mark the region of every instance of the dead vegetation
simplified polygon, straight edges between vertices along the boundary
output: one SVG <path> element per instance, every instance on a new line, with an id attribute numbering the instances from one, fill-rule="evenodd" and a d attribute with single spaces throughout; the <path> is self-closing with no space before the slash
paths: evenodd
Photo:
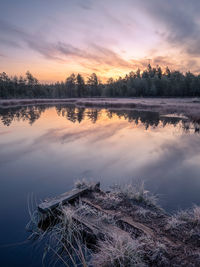
<path id="1" fill-rule="evenodd" d="M 146 206 L 158 208 L 157 204 L 157 200 L 156 196 L 152 194 L 144 188 L 144 183 L 140 183 L 133 186 L 132 184 L 121 186 L 116 186 L 112 187 L 113 191 L 113 195 L 114 193 L 118 198 L 126 201 L 133 202 Z"/>
<path id="2" fill-rule="evenodd" d="M 102 266 L 103 267 L 111 267 L 132 266 L 147 266 L 144 262 L 142 252 L 140 247 L 140 243 L 137 240 L 127 239 L 127 236 L 119 236 L 115 234 L 112 234 L 112 238 L 107 239 L 98 242 L 98 249 L 97 253 L 94 253 L 93 256 L 92 261 L 92 265 L 98 267 Z"/>
<path id="3" fill-rule="evenodd" d="M 72 202 L 61 205 L 49 214 L 41 217 L 37 212 L 32 215 L 28 228 L 31 232 L 31 239 L 40 241 L 44 240 L 45 248 L 44 259 L 49 257 L 50 251 L 55 256 L 54 259 L 59 259 L 60 264 L 64 266 L 101 266 L 105 267 L 142 266 L 200 266 L 200 206 L 195 206 L 189 210 L 179 212 L 171 216 L 165 213 L 158 205 L 155 196 L 146 191 L 143 184 L 135 186 L 131 185 L 125 186 L 114 186 L 110 192 L 103 192 L 99 188 L 91 187 L 85 179 L 76 183 L 77 188 L 82 188 L 89 186 L 90 191 L 79 198 Z"/>
<path id="4" fill-rule="evenodd" d="M 172 235 L 177 235 L 178 237 L 183 239 L 184 241 L 194 245 L 200 248 L 200 206 L 195 206 L 192 208 L 184 211 L 180 211 L 175 214 L 168 219 L 168 222 L 166 226 L 166 230 Z"/>

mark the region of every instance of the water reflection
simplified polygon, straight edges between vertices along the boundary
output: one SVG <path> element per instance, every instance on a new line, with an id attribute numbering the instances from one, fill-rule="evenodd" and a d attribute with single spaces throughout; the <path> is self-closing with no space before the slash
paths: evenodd
<path id="1" fill-rule="evenodd" d="M 87 109 L 64 105 L 55 106 L 32 106 L 4 109 L 0 109 L 0 212 L 1 216 L 0 225 L 1 246 L 10 243 L 16 243 L 26 239 L 25 225 L 29 219 L 27 208 L 27 196 L 32 192 L 40 199 L 57 195 L 72 188 L 75 180 L 84 177 L 91 180 L 99 180 L 105 189 L 116 183 L 127 183 L 140 179 L 145 181 L 146 188 L 159 196 L 161 206 L 169 212 L 182 208 L 187 208 L 194 204 L 200 205 L 200 197 L 199 193 L 200 187 L 200 137 L 198 133 L 198 126 L 183 118 L 173 117 L 163 117 L 159 113 L 133 110 Z M 31 249 L 24 253 L 25 248 L 19 246 L 2 249 L 2 266 L 32 266 Z M 34 262 L 34 266 L 41 266 L 40 256 L 38 262 Z"/>
<path id="2" fill-rule="evenodd" d="M 19 107 L 7 109 L 0 109 L 0 118 L 3 124 L 7 126 L 10 126 L 13 121 L 28 121 L 31 126 L 35 121 L 39 119 L 41 115 L 46 109 L 46 107 L 44 106 L 22 106 L 24 107 Z"/>
<path id="3" fill-rule="evenodd" d="M 167 125 L 172 125 L 176 126 L 181 123 L 182 129 L 187 132 L 192 131 L 196 133 L 200 133 L 200 124 L 196 123 L 189 122 L 186 118 L 177 116 L 161 116 L 158 112 L 154 112 L 133 110 L 117 110 L 107 109 L 106 112 L 103 112 L 103 115 L 110 119 L 116 116 L 120 119 L 122 118 L 135 125 L 142 124 L 146 130 L 150 127 L 156 127 L 160 126 L 164 127 Z M 7 109 L 0 109 L 0 119 L 4 125 L 9 126 L 11 125 L 13 121 L 28 121 L 30 125 L 33 125 L 35 121 L 37 121 L 44 112 L 50 108 L 50 106 L 44 106 L 26 106 Z M 59 115 L 74 123 L 81 123 L 85 119 L 95 123 L 102 117 L 102 110 L 98 109 L 92 109 L 78 108 L 73 106 L 59 105 L 55 106 L 58 117 Z"/>

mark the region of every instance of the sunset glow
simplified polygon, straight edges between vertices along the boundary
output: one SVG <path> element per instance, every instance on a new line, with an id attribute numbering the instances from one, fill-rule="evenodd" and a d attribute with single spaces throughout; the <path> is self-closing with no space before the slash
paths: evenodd
<path id="1" fill-rule="evenodd" d="M 31 71 L 42 82 L 64 81 L 69 74 L 80 72 L 85 78 L 94 71 L 103 81 L 110 77 L 118 77 L 138 68 L 143 69 L 149 63 L 163 67 L 168 66 L 173 69 L 178 69 L 183 72 L 190 70 L 195 73 L 199 73 L 200 54 L 199 43 L 200 23 L 199 18 L 200 4 L 198 0 L 184 1 L 175 0 L 161 1 L 156 0 L 148 1 L 130 0 L 118 1 L 64 0 L 55 1 L 51 0 L 36 1 L 32 2 L 23 0 L 16 1 L 2 0 L 0 6 L 0 72 L 4 71 L 10 75 L 24 75 L 27 70 Z"/>

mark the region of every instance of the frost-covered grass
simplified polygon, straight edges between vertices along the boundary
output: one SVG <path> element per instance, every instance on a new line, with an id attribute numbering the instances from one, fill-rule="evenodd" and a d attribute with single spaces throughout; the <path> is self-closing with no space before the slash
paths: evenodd
<path id="1" fill-rule="evenodd" d="M 147 209 L 145 209 L 142 207 L 138 207 L 138 208 L 135 213 L 140 217 L 144 218 L 144 219 L 148 217 L 155 216 L 156 216 L 156 212 L 155 214 L 154 212 Z"/>
<path id="2" fill-rule="evenodd" d="M 89 183 L 84 177 L 83 179 L 79 179 L 75 181 L 75 187 L 79 189 L 83 188 L 89 185 Z"/>
<path id="3" fill-rule="evenodd" d="M 115 267 L 136 266 L 140 267 L 145 266 L 149 266 L 149 262 L 153 263 L 153 266 L 170 266 L 167 258 L 168 254 L 167 251 L 167 247 L 162 243 L 158 241 L 154 241 L 146 237 L 142 237 L 138 240 L 129 238 L 127 236 L 112 234 L 111 238 L 105 240 L 98 243 L 98 248 L 97 252 L 92 254 L 92 262 L 93 266 L 98 267 L 102 266 L 103 267 Z"/>
<path id="4" fill-rule="evenodd" d="M 146 236 L 142 236 L 142 237 L 138 239 L 138 241 L 140 245 L 141 255 L 149 262 L 151 262 L 151 266 L 170 266 L 169 263 L 168 256 L 168 249 L 166 245 L 164 243 L 157 240 L 153 240 L 153 239 Z"/>
<path id="5" fill-rule="evenodd" d="M 200 206 L 195 205 L 192 209 L 191 209 L 180 211 L 175 214 L 168 219 L 168 226 L 171 228 L 176 228 L 183 224 L 191 224 L 200 226 Z"/>
<path id="6" fill-rule="evenodd" d="M 124 200 L 132 201 L 143 204 L 147 206 L 152 206 L 157 207 L 157 197 L 149 192 L 150 191 L 145 190 L 144 185 L 144 183 L 139 183 L 141 184 L 131 185 L 132 184 L 121 186 L 115 186 L 113 187 L 115 194 L 117 194 L 119 198 L 123 199 Z"/>
<path id="7" fill-rule="evenodd" d="M 104 195 L 95 194 L 95 199 L 98 200 L 99 204 L 100 202 L 102 206 L 106 209 L 112 209 L 116 210 L 119 206 L 122 200 L 113 190 L 112 192 L 106 193 L 106 195 L 102 194 Z"/>
<path id="8" fill-rule="evenodd" d="M 77 100 L 73 99 L 35 99 L 30 99 L 26 98 L 28 99 L 0 99 L 0 108 L 14 107 L 19 106 L 27 105 L 44 104 L 49 104 L 66 103 L 73 103 Z"/>
<path id="9" fill-rule="evenodd" d="M 94 219 L 96 225 L 101 229 L 102 225 L 107 224 L 115 224 L 114 218 L 112 215 L 106 214 L 93 208 L 86 204 L 80 201 L 74 205 L 75 207 L 68 205 L 60 206 L 58 210 L 60 215 L 58 215 L 59 220 L 54 224 L 50 224 L 48 228 L 44 230 L 38 227 L 38 223 L 41 219 L 41 215 L 36 211 L 32 213 L 30 212 L 31 219 L 27 226 L 27 230 L 32 233 L 28 239 L 34 241 L 38 240 L 41 245 L 42 243 L 45 247 L 43 257 L 43 262 L 46 258 L 50 257 L 50 253 L 53 253 L 54 259 L 58 259 L 66 266 L 90 266 L 91 251 L 87 248 L 83 234 L 85 230 L 84 226 L 76 221 L 75 218 L 87 221 L 88 216 Z"/>
<path id="10" fill-rule="evenodd" d="M 71 266 L 75 267 L 82 266 L 87 267 L 90 259 L 90 255 L 91 253 L 84 242 L 83 236 L 82 235 L 83 227 L 81 224 L 77 224 L 74 220 L 74 216 L 79 214 L 82 216 L 84 216 L 92 211 L 81 203 L 77 209 L 78 210 L 73 209 L 71 205 L 65 206 L 60 206 L 59 211 L 60 211 L 59 220 L 54 224 L 50 224 L 48 228 L 44 230 L 38 227 L 39 220 L 41 219 L 40 215 L 35 212 L 31 215 L 31 220 L 27 226 L 27 230 L 32 233 L 29 238 L 30 240 L 39 241 L 38 244 L 43 244 L 44 248 L 43 258 L 42 261 L 45 262 L 45 260 L 50 261 L 50 266 L 53 266 L 58 259 L 65 266 Z M 51 257 L 51 261 L 49 260 Z"/>
<path id="11" fill-rule="evenodd" d="M 152 248 L 152 255 L 151 253 L 150 258 L 151 262 L 155 263 L 158 266 L 169 266 L 169 262 L 165 255 L 167 254 L 167 249 L 165 245 L 163 243 L 157 242 L 155 247 L 154 248 L 153 250 Z"/>
<path id="12" fill-rule="evenodd" d="M 112 234 L 112 237 L 103 241 L 98 242 L 98 252 L 94 254 L 93 255 L 92 264 L 96 267 L 114 267 L 135 266 L 146 266 L 140 254 L 140 246 L 138 242 L 136 240 L 128 239 L 127 236 Z"/>
<path id="13" fill-rule="evenodd" d="M 200 206 L 195 205 L 193 209 L 193 219 L 197 222 L 195 223 L 200 224 Z"/>

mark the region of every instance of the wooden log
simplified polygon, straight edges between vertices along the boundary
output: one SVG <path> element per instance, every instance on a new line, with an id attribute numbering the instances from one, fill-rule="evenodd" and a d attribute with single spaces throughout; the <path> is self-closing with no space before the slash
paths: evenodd
<path id="1" fill-rule="evenodd" d="M 60 195 L 60 196 L 54 198 L 50 200 L 44 202 L 38 205 L 38 210 L 42 213 L 46 213 L 50 212 L 55 209 L 60 205 L 64 204 L 73 200 L 90 191 L 98 191 L 100 187 L 100 183 L 99 182 L 97 183 L 91 183 L 87 185 L 82 186 L 81 188 L 77 188 L 73 190 Z"/>

